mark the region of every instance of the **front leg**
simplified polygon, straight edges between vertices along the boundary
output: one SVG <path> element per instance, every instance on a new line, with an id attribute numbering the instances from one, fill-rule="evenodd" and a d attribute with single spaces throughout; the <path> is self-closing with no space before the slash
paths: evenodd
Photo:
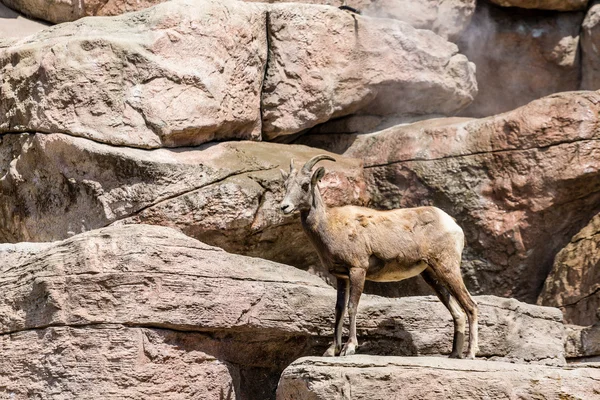
<path id="1" fill-rule="evenodd" d="M 349 284 L 349 280 L 344 278 L 337 278 L 337 298 L 335 310 L 334 342 L 326 351 L 323 356 L 330 357 L 339 355 L 342 349 L 342 336 L 344 316 L 348 302 L 348 297 L 349 293 L 348 288 Z"/>
<path id="2" fill-rule="evenodd" d="M 366 269 L 358 268 L 351 268 L 349 275 L 350 276 L 349 283 L 349 294 L 348 311 L 350 319 L 350 327 L 349 338 L 347 342 L 344 346 L 341 352 L 342 356 L 355 354 L 355 351 L 358 346 L 358 343 L 356 331 L 356 316 L 358 304 L 363 291 L 366 273 Z"/>

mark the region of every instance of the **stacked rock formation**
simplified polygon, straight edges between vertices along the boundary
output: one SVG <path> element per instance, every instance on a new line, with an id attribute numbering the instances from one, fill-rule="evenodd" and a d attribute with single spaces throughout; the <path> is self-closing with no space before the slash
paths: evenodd
<path id="1" fill-rule="evenodd" d="M 139 398 L 273 399 L 390 398 L 392 392 L 403 398 L 592 398 L 600 392 L 599 308 L 600 112 L 598 1 L 353 0 L 343 3 L 361 10 L 362 14 L 340 10 L 341 1 L 272 2 L 203 0 L 62 2 L 2 0 L 9 8 L 0 8 L 0 313 L 1 371 L 0 398 Z M 320 153 L 335 157 L 319 187 L 328 205 L 357 204 L 382 209 L 434 204 L 451 214 L 464 229 L 467 241 L 463 258 L 463 276 L 480 309 L 480 361 L 449 360 L 453 326 L 449 313 L 418 277 L 401 283 L 368 284 L 358 312 L 359 356 L 332 360 L 318 358 L 331 341 L 335 296 L 296 215 L 284 216 L 278 209 L 284 190 L 279 172 L 293 159 L 299 164 Z"/>

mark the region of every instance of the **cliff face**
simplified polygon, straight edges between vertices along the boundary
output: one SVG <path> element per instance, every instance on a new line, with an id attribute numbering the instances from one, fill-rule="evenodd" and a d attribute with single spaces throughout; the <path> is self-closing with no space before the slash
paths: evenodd
<path id="1" fill-rule="evenodd" d="M 41 0 L 4 0 L 0 13 L 0 317 L 0 397 L 73 398 L 77 397 L 246 399 L 365 398 L 374 391 L 387 398 L 402 387 L 406 398 L 509 398 L 588 398 L 599 392 L 597 368 L 566 369 L 565 361 L 595 361 L 598 351 L 600 170 L 600 63 L 597 1 L 354 0 L 343 3 L 363 13 L 340 10 L 341 1 L 272 2 L 199 0 L 60 2 Z M 289 367 L 275 391 L 283 370 L 297 358 L 322 354 L 332 336 L 335 292 L 295 214 L 283 215 L 278 207 L 285 191 L 279 169 L 287 170 L 291 159 L 300 164 L 320 153 L 333 157 L 319 186 L 328 206 L 351 204 L 381 209 L 433 205 L 447 211 L 466 232 L 462 274 L 480 309 L 480 359 L 473 363 L 397 358 L 303 359 Z M 419 276 L 403 282 L 367 285 L 365 294 L 358 310 L 359 352 L 379 356 L 449 355 L 453 330 L 450 316 Z M 420 376 L 428 377 L 425 392 Z"/>

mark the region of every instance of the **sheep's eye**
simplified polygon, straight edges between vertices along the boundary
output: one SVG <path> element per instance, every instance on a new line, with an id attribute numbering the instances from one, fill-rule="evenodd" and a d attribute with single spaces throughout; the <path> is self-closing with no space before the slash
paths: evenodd
<path id="1" fill-rule="evenodd" d="M 309 187 L 309 183 L 307 182 L 303 183 L 301 186 L 302 190 L 307 191 Z"/>

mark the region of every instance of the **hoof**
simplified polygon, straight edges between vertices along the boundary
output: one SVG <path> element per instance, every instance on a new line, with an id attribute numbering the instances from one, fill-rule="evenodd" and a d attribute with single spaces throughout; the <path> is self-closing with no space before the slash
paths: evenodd
<path id="1" fill-rule="evenodd" d="M 356 348 L 357 346 L 353 343 L 347 343 L 343 348 L 340 355 L 343 356 L 347 356 L 355 354 Z"/>
<path id="2" fill-rule="evenodd" d="M 463 357 L 463 355 L 459 353 L 454 353 L 454 352 L 450 354 L 449 357 L 450 358 L 458 359 L 462 359 Z"/>
<path id="3" fill-rule="evenodd" d="M 341 350 L 339 347 L 337 349 L 334 343 L 324 352 L 323 357 L 333 357 L 339 355 Z"/>

